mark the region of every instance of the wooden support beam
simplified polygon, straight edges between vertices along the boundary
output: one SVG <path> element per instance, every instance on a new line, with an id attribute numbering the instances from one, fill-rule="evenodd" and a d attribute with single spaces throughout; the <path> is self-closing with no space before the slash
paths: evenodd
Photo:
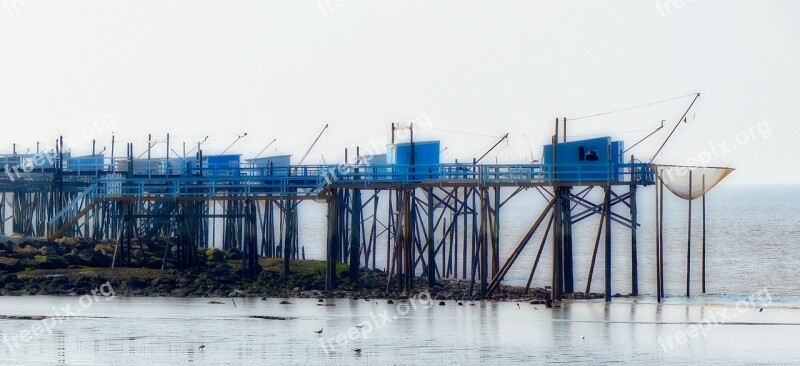
<path id="1" fill-rule="evenodd" d="M 506 261 L 493 278 L 488 288 L 488 295 L 492 294 L 500 284 L 503 279 L 520 255 L 547 215 L 553 207 L 555 199 L 552 199 L 546 206 L 521 240 L 511 255 Z M 537 257 L 541 254 L 541 248 Z"/>
<path id="2" fill-rule="evenodd" d="M 426 268 L 429 289 L 435 285 L 436 275 L 436 270 L 435 251 L 434 244 L 435 240 L 434 235 L 435 231 L 434 224 L 434 213 L 433 188 L 427 188 L 427 233 L 426 237 L 427 253 L 428 260 L 427 261 L 427 270 Z M 443 261 L 441 265 L 445 265 Z"/>
<path id="3" fill-rule="evenodd" d="M 610 303 L 612 294 L 612 277 L 611 279 L 612 271 L 612 256 L 611 249 L 612 251 L 611 221 L 612 220 L 611 213 L 611 208 L 610 204 L 611 196 L 611 187 L 607 186 L 605 194 L 605 252 L 604 250 L 605 258 L 605 301 Z"/>

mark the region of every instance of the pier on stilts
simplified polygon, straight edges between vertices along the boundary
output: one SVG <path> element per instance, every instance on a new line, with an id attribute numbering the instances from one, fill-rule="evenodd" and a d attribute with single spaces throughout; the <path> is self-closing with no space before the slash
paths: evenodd
<path id="1" fill-rule="evenodd" d="M 431 287 L 444 278 L 469 281 L 469 298 L 491 298 L 536 235 L 541 236 L 525 288 L 529 289 L 543 254 L 552 253 L 552 299 L 558 301 L 568 293 L 590 292 L 598 254 L 604 255 L 604 299 L 611 301 L 613 276 L 630 275 L 633 295 L 640 293 L 637 229 L 639 225 L 637 197 L 641 188 L 657 186 L 657 201 L 663 203 L 663 190 L 657 179 L 659 166 L 626 157 L 622 142 L 606 137 L 568 142 L 566 135 L 566 120 L 558 121 L 550 144 L 543 147 L 543 162 L 515 164 L 487 164 L 482 161 L 439 163 L 439 143 L 410 141 L 391 144 L 383 162 L 368 161 L 356 151 L 356 163 L 335 165 L 289 164 L 288 157 L 270 157 L 241 162 L 238 155 L 205 155 L 199 144 L 192 157 L 170 156 L 169 147 L 165 158 L 151 158 L 152 145 L 148 142 L 147 158 L 128 143 L 124 155 L 107 157 L 99 153 L 77 158 L 64 152 L 63 140 L 42 160 L 39 154 L 8 154 L 0 156 L 4 167 L 0 179 L 1 230 L 53 240 L 67 236 L 116 241 L 113 267 L 144 266 L 187 268 L 197 265 L 198 251 L 205 248 L 238 249 L 243 255 L 243 273 L 250 278 L 257 276 L 259 257 L 282 258 L 284 275 L 291 271 L 291 259 L 305 258 L 305 246 L 318 245 L 326 252 L 326 288 L 337 288 L 337 263 L 347 263 L 351 282 L 356 283 L 363 268 L 377 269 L 381 262 L 390 276 L 387 289 L 411 294 L 419 277 Z M 525 191 L 537 191 L 546 204 L 519 241 L 501 243 L 504 206 Z M 298 240 L 303 206 L 326 205 L 325 240 L 318 243 L 302 243 Z M 593 245 L 587 284 L 576 284 L 574 250 L 577 245 Z M 142 250 L 142 242 L 160 245 L 164 252 L 160 263 L 135 263 L 133 254 Z M 594 237 L 586 244 L 573 235 L 574 227 L 592 216 L 600 219 Z M 657 235 L 657 295 L 663 296 L 663 235 Z M 612 273 L 611 261 L 618 253 L 630 253 L 631 273 Z M 612 241 L 612 227 L 630 230 L 630 249 L 620 250 Z M 510 254 L 502 258 L 500 246 L 511 246 Z M 705 291 L 705 260 L 702 285 Z"/>

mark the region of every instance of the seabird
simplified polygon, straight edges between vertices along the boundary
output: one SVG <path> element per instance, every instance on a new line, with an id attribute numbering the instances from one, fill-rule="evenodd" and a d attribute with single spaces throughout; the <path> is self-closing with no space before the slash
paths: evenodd
<path id="1" fill-rule="evenodd" d="M 323 331 L 322 327 L 320 330 L 314 332 L 317 334 L 321 334 Z"/>
<path id="2" fill-rule="evenodd" d="M 356 328 L 363 328 L 364 325 L 363 324 L 361 325 L 356 325 Z"/>
<path id="3" fill-rule="evenodd" d="M 362 352 L 362 349 L 358 348 L 359 349 L 354 349 L 353 351 L 359 354 Z"/>
<path id="4" fill-rule="evenodd" d="M 761 308 L 760 307 L 759 312 L 763 312 L 763 308 Z"/>
<path id="5" fill-rule="evenodd" d="M 201 349 L 201 350 L 205 348 L 205 345 L 201 345 L 200 344 L 199 349 Z"/>

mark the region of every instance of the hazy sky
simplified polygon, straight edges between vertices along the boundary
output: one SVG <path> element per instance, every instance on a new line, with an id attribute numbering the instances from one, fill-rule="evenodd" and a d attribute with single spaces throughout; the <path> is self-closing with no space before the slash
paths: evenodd
<path id="1" fill-rule="evenodd" d="M 601 1 L 359 1 L 353 0 L 287 1 L 111 1 L 0 0 L 0 122 L 0 152 L 34 150 L 38 140 L 50 147 L 58 134 L 71 135 L 75 154 L 90 153 L 92 136 L 110 149 L 111 127 L 117 138 L 117 156 L 128 140 L 136 143 L 135 154 L 144 151 L 148 132 L 161 141 L 169 131 L 175 151 L 210 136 L 203 150 L 207 154 L 219 153 L 243 132 L 249 133 L 230 150 L 250 158 L 277 137 L 275 153 L 293 153 L 298 160 L 327 122 L 331 126 L 310 155 L 308 162 L 341 161 L 344 147 L 383 150 L 391 122 L 423 121 L 431 127 L 416 131 L 417 140 L 441 138 L 446 160 L 471 160 L 507 131 L 511 138 L 489 159 L 504 162 L 523 162 L 541 157 L 541 145 L 549 141 L 555 118 L 584 116 L 699 92 L 703 95 L 657 162 L 682 164 L 694 162 L 689 158 L 712 156 L 705 164 L 737 167 L 730 183 L 800 183 L 800 169 L 782 167 L 795 152 L 800 129 L 794 117 L 800 115 L 800 1 L 669 0 Z M 647 161 L 692 99 L 686 98 L 641 109 L 571 122 L 568 133 L 574 139 L 606 133 L 625 140 L 629 146 L 666 121 L 666 127 L 651 140 L 631 152 Z M 154 155 L 165 155 L 164 144 L 154 147 Z"/>

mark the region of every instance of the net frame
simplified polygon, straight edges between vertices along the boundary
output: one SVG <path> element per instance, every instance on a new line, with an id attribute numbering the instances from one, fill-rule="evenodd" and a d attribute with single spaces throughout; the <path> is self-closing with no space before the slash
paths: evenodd
<path id="1" fill-rule="evenodd" d="M 668 190 L 676 196 L 685 200 L 693 200 L 703 196 L 717 185 L 735 169 L 727 167 L 709 167 L 680 165 L 650 164 L 651 169 L 659 180 L 664 183 Z"/>

